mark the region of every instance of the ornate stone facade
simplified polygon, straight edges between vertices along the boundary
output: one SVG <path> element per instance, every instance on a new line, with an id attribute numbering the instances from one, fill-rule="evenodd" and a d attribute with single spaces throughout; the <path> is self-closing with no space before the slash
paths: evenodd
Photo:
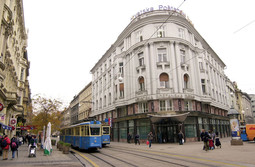
<path id="1" fill-rule="evenodd" d="M 1 128 L 1 132 L 4 132 L 10 135 L 19 134 L 21 133 L 20 129 L 16 127 L 22 125 L 26 122 L 26 118 L 28 110 L 31 110 L 31 104 L 29 83 L 28 79 L 29 73 L 29 64 L 27 52 L 27 34 L 25 28 L 23 8 L 23 0 L 6 0 L 1 2 L 0 15 L 1 22 L 0 29 L 0 92 L 0 101 L 4 106 L 3 110 L 0 112 L 1 116 L 0 123 L 6 125 L 11 125 L 13 130 L 9 131 L 2 129 Z M 9 120 L 17 120 L 15 121 L 11 121 Z"/>
<path id="2" fill-rule="evenodd" d="M 135 17 L 91 70 L 92 76 L 92 98 L 93 104 L 91 116 L 96 116 L 98 120 L 102 121 L 109 117 L 113 119 L 113 139 L 117 141 L 125 141 L 127 133 L 135 134 L 139 133 L 142 139 L 146 139 L 146 134 L 152 130 L 156 137 L 155 141 L 176 142 L 178 130 L 182 130 L 185 134 L 187 141 L 199 140 L 199 135 L 202 128 L 218 131 L 220 136 L 230 136 L 229 121 L 227 114 L 230 107 L 228 101 L 229 97 L 226 93 L 226 78 L 224 72 L 225 64 L 197 31 L 191 22 L 185 16 L 182 12 L 178 12 L 171 10 L 158 10 L 144 13 Z M 169 118 L 158 120 L 162 122 L 152 123 L 149 117 L 154 115 L 155 116 L 163 115 Z M 184 120 L 183 113 L 189 113 L 187 119 L 183 122 L 175 120 Z M 183 117 L 179 119 L 173 118 L 177 116 Z"/>

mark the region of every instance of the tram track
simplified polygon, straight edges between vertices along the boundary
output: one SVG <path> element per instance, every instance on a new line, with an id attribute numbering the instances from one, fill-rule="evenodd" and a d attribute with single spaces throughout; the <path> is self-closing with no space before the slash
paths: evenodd
<path id="1" fill-rule="evenodd" d="M 206 162 L 211 162 L 211 160 L 204 159 L 198 158 L 191 156 L 182 155 L 169 153 L 154 151 L 149 151 L 141 149 L 135 149 L 136 153 L 133 152 L 135 151 L 131 149 L 126 147 L 124 148 L 117 148 L 109 147 L 108 150 L 112 150 L 128 154 L 135 155 L 143 157 L 148 157 L 143 155 L 137 154 L 137 152 L 138 152 L 142 154 L 146 153 L 147 154 L 160 157 L 163 158 L 170 158 L 174 160 L 183 161 L 191 163 L 197 165 L 197 164 L 210 167 L 217 167 L 220 165 L 213 165 L 206 163 L 200 162 L 198 162 L 202 160 Z M 175 164 L 173 162 L 157 159 L 155 160 L 159 160 L 162 162 L 171 163 Z M 216 163 L 220 163 L 221 162 L 215 161 Z M 150 157 L 148 158 L 152 159 L 154 158 Z M 181 165 L 177 163 L 176 163 L 176 165 Z M 188 165 L 183 165 L 186 166 Z"/>
<path id="2" fill-rule="evenodd" d="M 107 157 L 109 157 L 113 159 L 117 160 L 124 163 L 134 167 L 138 167 L 138 166 L 131 163 L 122 159 L 114 157 L 110 155 L 103 153 L 99 152 L 101 153 L 97 153 L 103 155 Z M 90 155 L 98 159 L 99 159 L 104 162 L 113 167 L 117 167 L 115 165 L 101 158 L 93 153 L 89 153 L 89 155 Z"/>

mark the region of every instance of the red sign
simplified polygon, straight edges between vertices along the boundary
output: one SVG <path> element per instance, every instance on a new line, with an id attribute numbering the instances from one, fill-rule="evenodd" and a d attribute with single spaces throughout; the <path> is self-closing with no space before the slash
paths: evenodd
<path id="1" fill-rule="evenodd" d="M 2 103 L 0 103 L 0 111 L 2 111 L 4 107 Z"/>

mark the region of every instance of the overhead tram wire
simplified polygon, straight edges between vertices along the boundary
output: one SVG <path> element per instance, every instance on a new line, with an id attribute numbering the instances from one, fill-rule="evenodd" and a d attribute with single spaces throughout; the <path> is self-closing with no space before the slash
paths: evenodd
<path id="1" fill-rule="evenodd" d="M 155 31 L 146 41 L 145 39 L 145 43 L 143 45 L 149 44 L 148 43 L 149 41 L 159 30 L 173 15 L 175 12 L 176 14 L 176 11 L 172 11 L 170 15 L 168 17 Z M 133 59 L 135 55 L 141 51 L 141 48 L 139 48 L 130 58 L 123 66 L 123 68 L 126 66 L 129 61 L 131 61 L 132 57 Z M 105 85 L 104 83 L 104 87 L 101 89 L 106 89 L 106 87 L 110 84 L 112 83 L 109 80 Z M 186 0 L 182 0 L 184 1 L 178 6 L 177 10 L 179 10 L 179 8 L 183 5 Z M 171 70 L 170 71 L 170 72 L 178 68 L 180 65 L 175 68 Z M 186 61 L 188 61 L 194 58 L 195 56 L 190 59 Z M 111 79 L 114 79 L 114 75 L 113 75 Z M 97 90 L 96 94 L 100 91 L 98 90 Z M 157 79 L 159 78 L 155 78 L 155 80 Z M 134 92 L 130 92 L 130 94 L 132 93 Z M 125 54 L 127 55 L 130 53 Z"/>

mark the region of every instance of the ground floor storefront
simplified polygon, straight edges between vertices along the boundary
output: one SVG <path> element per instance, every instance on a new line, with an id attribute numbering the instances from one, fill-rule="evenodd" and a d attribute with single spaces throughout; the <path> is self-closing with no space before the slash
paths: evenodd
<path id="1" fill-rule="evenodd" d="M 217 116 L 209 115 L 202 115 L 196 116 L 196 114 L 191 114 L 182 122 L 177 121 L 170 118 L 163 119 L 159 122 L 153 122 L 150 117 L 148 117 L 145 113 L 142 117 L 140 114 L 137 118 L 129 119 L 130 118 L 114 119 L 113 123 L 111 136 L 113 141 L 123 142 L 127 142 L 127 135 L 130 134 L 131 136 L 131 142 L 133 142 L 135 134 L 139 134 L 141 142 L 145 142 L 147 140 L 147 136 L 150 131 L 152 131 L 154 136 L 153 142 L 162 143 L 173 143 L 178 142 L 178 134 L 180 130 L 184 133 L 185 142 L 200 141 L 200 134 L 202 129 L 205 129 L 206 131 L 211 130 L 215 133 L 217 132 L 221 138 L 227 137 L 231 136 L 230 125 L 228 117 Z"/>

